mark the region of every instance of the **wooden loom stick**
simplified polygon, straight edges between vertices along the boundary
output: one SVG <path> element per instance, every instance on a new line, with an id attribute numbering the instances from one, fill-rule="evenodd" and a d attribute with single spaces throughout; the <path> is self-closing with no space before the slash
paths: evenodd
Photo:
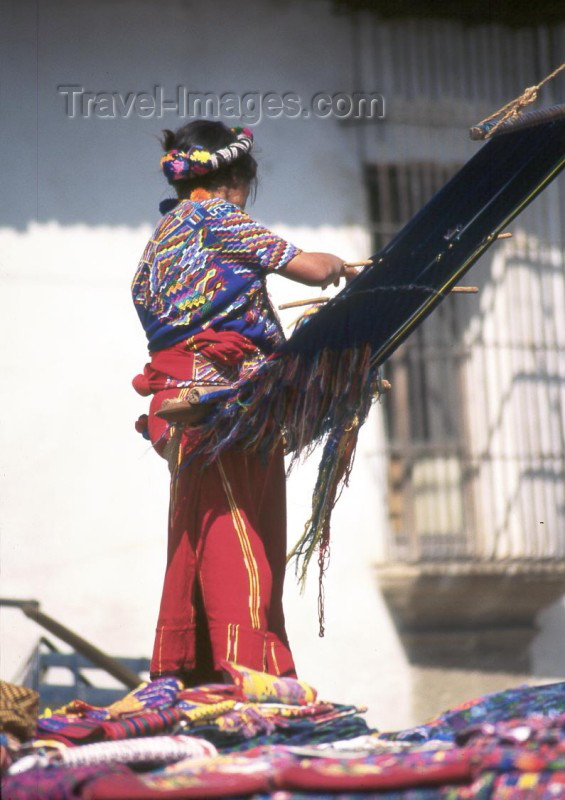
<path id="1" fill-rule="evenodd" d="M 332 298 L 324 296 L 285 303 L 278 306 L 278 310 L 282 310 L 309 305 L 323 304 L 327 302 Z M 479 288 L 475 286 L 456 286 L 451 289 L 451 293 L 461 293 L 465 294 L 478 293 Z"/>
<path id="2" fill-rule="evenodd" d="M 294 301 L 282 304 L 278 306 L 278 310 L 283 310 L 313 304 L 311 305 L 325 303 L 331 298 L 324 296 L 319 297 L 313 298 L 306 300 L 302 300 Z"/>

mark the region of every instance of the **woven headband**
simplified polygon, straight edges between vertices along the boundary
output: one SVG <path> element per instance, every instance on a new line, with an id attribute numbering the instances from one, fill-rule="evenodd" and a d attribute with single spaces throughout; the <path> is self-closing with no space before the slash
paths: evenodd
<path id="1" fill-rule="evenodd" d="M 237 137 L 236 141 L 227 146 L 212 152 L 198 145 L 194 145 L 187 151 L 173 149 L 166 153 L 162 158 L 160 162 L 161 167 L 167 179 L 170 184 L 190 178 L 207 174 L 231 163 L 241 156 L 250 152 L 253 145 L 253 132 L 248 128 L 231 128 Z"/>

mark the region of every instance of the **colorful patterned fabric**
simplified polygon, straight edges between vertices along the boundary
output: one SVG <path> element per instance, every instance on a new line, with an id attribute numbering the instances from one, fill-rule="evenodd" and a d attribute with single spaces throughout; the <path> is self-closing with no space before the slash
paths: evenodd
<path id="1" fill-rule="evenodd" d="M 288 678 L 277 675 L 272 675 L 225 661 L 221 664 L 247 701 L 264 703 L 271 701 L 277 703 L 284 703 L 296 705 L 302 705 L 315 702 L 317 695 L 316 690 L 304 682 L 293 678 Z"/>
<path id="2" fill-rule="evenodd" d="M 34 731 L 39 709 L 39 697 L 38 693 L 28 688 L 12 684 L 5 681 L 0 681 L 0 731 L 14 736 L 23 741 L 31 737 Z"/>
<path id="3" fill-rule="evenodd" d="M 224 666 L 237 679 L 234 685 L 217 684 L 183 689 L 175 679 L 163 679 L 143 685 L 109 708 L 99 708 L 77 701 L 66 706 L 67 718 L 60 713 L 39 722 L 61 726 L 50 741 L 36 741 L 32 756 L 23 746 L 2 785 L 2 798 L 54 800 L 77 798 L 100 800 L 249 796 L 286 800 L 310 797 L 375 798 L 379 800 L 558 800 L 565 795 L 565 699 L 562 684 L 514 689 L 474 700 L 448 712 L 421 729 L 429 733 L 414 741 L 413 730 L 389 734 L 370 733 L 356 708 L 329 703 L 294 704 L 288 693 L 278 690 L 278 703 L 269 696 L 275 682 L 268 676 L 250 676 L 233 663 Z M 186 735 L 138 738 L 148 716 L 173 715 Z M 68 726 L 95 726 L 100 741 L 116 730 L 132 740 L 54 749 L 52 745 L 61 740 L 79 746 L 86 739 L 64 727 L 65 720 Z M 82 765 L 119 759 L 121 766 Z M 127 763 L 135 766 L 135 773 L 123 765 Z M 213 744 L 224 752 L 216 755 Z M 266 703 L 251 700 L 262 696 Z M 155 770 L 156 763 L 169 765 Z M 443 739 L 433 739 L 438 730 Z"/>
<path id="4" fill-rule="evenodd" d="M 132 381 L 135 391 L 144 396 L 153 394 L 148 415 L 141 415 L 136 424 L 136 429 L 152 442 L 154 449 L 165 458 L 170 454 L 167 446 L 173 436 L 174 426 L 156 415 L 165 402 L 185 400 L 194 387 L 205 387 L 207 391 L 229 387 L 238 379 L 239 372 L 255 359 L 261 358 L 257 349 L 251 342 L 240 334 L 226 331 L 218 333 L 209 329 L 169 348 L 151 353 L 151 362 L 146 364 L 142 373 L 138 374 Z"/>
<path id="5" fill-rule="evenodd" d="M 135 306 L 147 336 L 150 351 L 162 350 L 211 327 L 216 331 L 234 331 L 242 334 L 268 354 L 285 339 L 266 292 L 265 279 L 268 272 L 282 269 L 300 250 L 261 226 L 238 207 L 219 198 L 213 198 L 200 203 L 184 200 L 164 216 L 146 247 L 133 282 L 132 291 Z"/>
<path id="6" fill-rule="evenodd" d="M 185 690 L 180 693 L 175 708 L 182 709 L 185 715 L 182 725 L 184 730 L 205 737 L 224 750 L 239 751 L 261 744 L 287 743 L 295 740 L 301 742 L 306 739 L 328 741 L 339 737 L 339 731 L 344 724 L 349 732 L 353 724 L 358 734 L 367 732 L 366 724 L 358 715 L 358 710 L 353 707 L 338 706 L 334 704 L 313 702 L 305 705 L 293 705 L 281 698 L 282 702 L 253 702 L 254 692 L 246 696 L 243 685 L 237 686 L 218 685 Z M 272 676 L 265 675 L 267 684 Z M 344 737 L 348 733 L 344 727 Z"/>
<path id="7" fill-rule="evenodd" d="M 554 772 L 537 772 L 511 773 L 493 777 L 491 800 L 562 800 L 565 796 L 565 771 L 561 770 Z"/>
<path id="8" fill-rule="evenodd" d="M 226 726 L 222 717 L 205 724 L 196 726 L 191 732 L 203 736 L 214 743 L 218 749 L 224 752 L 243 752 L 257 746 L 285 745 L 295 747 L 299 746 L 331 742 L 338 739 L 354 738 L 369 732 L 366 722 L 359 715 L 359 708 L 330 704 L 329 710 L 324 703 L 307 714 L 302 713 L 306 707 L 295 707 L 298 713 L 294 713 L 274 715 L 268 707 L 270 704 L 254 705 L 254 710 L 261 715 L 266 722 L 275 723 L 275 730 L 271 733 L 259 733 L 251 739 L 246 737 L 244 728 L 235 729 L 231 726 Z M 240 713 L 236 707 L 233 712 Z"/>
<path id="9" fill-rule="evenodd" d="M 89 782 L 102 776 L 110 776 L 114 779 L 121 775 L 126 776 L 132 774 L 127 767 L 121 765 L 105 766 L 92 766 L 75 768 L 61 767 L 53 767 L 33 769 L 20 774 L 10 775 L 2 779 L 2 800 L 77 800 L 86 796 L 85 792 Z"/>
<path id="10" fill-rule="evenodd" d="M 282 788 L 291 789 L 324 790 L 373 790 L 384 789 L 389 790 L 429 785 L 437 785 L 467 781 L 472 778 L 474 754 L 472 750 L 454 750 L 447 751 L 406 753 L 401 755 L 390 754 L 370 755 L 360 759 L 334 758 L 304 759 L 285 768 L 277 778 L 277 784 Z"/>
<path id="11" fill-rule="evenodd" d="M 173 677 L 167 677 L 156 680 L 142 683 L 135 689 L 116 702 L 107 707 L 97 707 L 80 700 L 75 700 L 56 711 L 55 715 L 61 714 L 96 720 L 109 720 L 119 718 L 133 713 L 154 710 L 163 710 L 171 707 L 174 703 L 183 686 L 181 681 Z M 49 711 L 42 716 L 41 723 L 53 715 Z"/>
<path id="12" fill-rule="evenodd" d="M 39 721 L 38 745 L 47 748 L 62 744 L 73 747 L 80 746 L 80 751 L 85 753 L 85 745 L 95 742 L 116 741 L 151 736 L 157 733 L 180 733 L 198 736 L 227 751 L 242 751 L 261 744 L 297 744 L 332 741 L 368 734 L 368 729 L 357 708 L 305 700 L 317 693 L 311 687 L 294 680 L 280 682 L 265 674 L 239 680 L 238 685 L 221 684 L 181 689 L 180 682 L 172 678 L 163 678 L 140 687 L 108 708 L 97 708 L 78 700 Z M 239 666 L 227 663 L 223 667 L 235 676 L 242 674 Z M 256 702 L 257 697 L 264 697 L 267 702 Z"/>
<path id="13" fill-rule="evenodd" d="M 183 689 L 177 697 L 177 705 L 184 702 L 191 706 L 209 705 L 214 704 L 228 700 L 234 700 L 241 699 L 236 687 L 228 684 L 220 683 L 216 684 L 207 684 L 194 687 L 188 687 Z"/>
<path id="14" fill-rule="evenodd" d="M 429 723 L 425 725 L 390 734 L 383 734 L 383 737 L 411 741 L 445 740 L 454 741 L 457 735 L 469 728 L 486 722 L 493 724 L 514 719 L 557 718 L 565 713 L 565 682 L 533 687 L 527 686 L 492 694 L 470 701 L 440 715 Z"/>
<path id="15" fill-rule="evenodd" d="M 62 742 L 68 745 L 83 744 L 105 740 L 116 740 L 146 736 L 153 736 L 160 733 L 171 732 L 183 718 L 183 711 L 174 708 L 151 712 L 139 712 L 126 718 L 108 721 L 58 716 L 54 715 L 48 719 L 41 720 L 38 726 L 38 732 L 42 737 Z"/>
<path id="16" fill-rule="evenodd" d="M 217 333 L 212 330 L 208 330 L 172 347 L 153 353 L 151 362 L 145 365 L 143 373 L 136 376 L 132 382 L 136 391 L 143 396 L 171 388 L 184 388 L 200 384 L 208 386 L 227 386 L 238 376 L 238 366 L 245 358 L 257 353 L 257 349 L 248 339 L 234 332 Z"/>
<path id="17" fill-rule="evenodd" d="M 172 707 L 183 685 L 178 679 L 170 677 L 149 682 L 145 682 L 120 700 L 106 708 L 96 707 L 82 701 L 76 700 L 53 713 L 45 713 L 37 722 L 38 737 L 56 740 L 70 745 L 78 743 L 123 739 L 139 736 L 147 736 L 172 730 L 182 719 L 182 712 Z"/>
<path id="18" fill-rule="evenodd" d="M 119 800 L 126 798 L 137 800 L 162 798 L 226 797 L 243 796 L 267 791 L 274 786 L 274 779 L 278 772 L 294 758 L 283 748 L 257 748 L 247 754 L 223 755 L 210 759 L 177 764 L 167 768 L 160 772 L 127 780 L 121 777 L 119 781 L 102 778 L 89 787 L 88 798 L 92 800 Z"/>
<path id="19" fill-rule="evenodd" d="M 190 771 L 169 773 L 165 772 L 143 775 L 103 776 L 90 785 L 84 795 L 85 800 L 156 800 L 156 798 L 178 798 L 243 797 L 266 791 L 270 788 L 273 767 L 269 759 L 246 758 L 245 756 L 224 756 L 194 765 Z"/>
<path id="20" fill-rule="evenodd" d="M 523 719 L 519 718 L 497 722 L 485 722 L 465 728 L 456 736 L 457 744 L 462 745 L 472 742 L 473 744 L 496 741 L 499 745 L 518 745 L 535 742 L 545 745 L 553 745 L 562 740 L 562 732 L 565 728 L 565 714 L 560 712 L 558 716 L 532 716 Z"/>

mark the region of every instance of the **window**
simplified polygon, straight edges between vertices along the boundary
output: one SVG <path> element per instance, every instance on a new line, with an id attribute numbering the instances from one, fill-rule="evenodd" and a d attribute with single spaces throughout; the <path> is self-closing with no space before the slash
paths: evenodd
<path id="1" fill-rule="evenodd" d="M 447 298 L 394 354 L 385 366 L 384 371 L 393 388 L 384 401 L 389 457 L 389 507 L 392 535 L 390 557 L 394 560 L 430 560 L 466 557 L 472 528 L 466 493 L 470 492 L 470 477 L 465 467 L 465 437 L 463 418 L 462 366 L 467 354 L 462 344 L 458 299 Z M 409 162 L 368 167 L 367 184 L 375 251 L 380 250 L 393 236 L 447 181 L 460 165 L 442 165 L 426 162 Z"/>

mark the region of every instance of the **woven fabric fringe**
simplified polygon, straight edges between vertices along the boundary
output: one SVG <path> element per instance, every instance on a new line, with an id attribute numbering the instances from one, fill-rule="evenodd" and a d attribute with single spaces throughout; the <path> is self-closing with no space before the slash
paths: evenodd
<path id="1" fill-rule="evenodd" d="M 195 454 L 204 454 L 213 462 L 225 449 L 235 446 L 260 452 L 270 452 L 284 437 L 286 453 L 293 455 L 293 462 L 303 455 L 307 455 L 328 434 L 340 426 L 346 427 L 357 416 L 362 424 L 376 395 L 378 383 L 378 370 L 370 365 L 371 347 L 367 345 L 359 348 L 350 348 L 338 351 L 322 350 L 313 357 L 300 354 L 277 354 L 244 373 L 227 397 L 225 391 L 217 393 L 222 401 L 197 430 L 191 451 L 187 456 L 187 464 Z M 215 394 L 209 394 L 206 399 L 209 403 L 215 399 Z"/>
<path id="2" fill-rule="evenodd" d="M 319 552 L 320 582 L 319 604 L 320 616 L 320 635 L 323 635 L 323 593 L 322 578 L 326 568 L 329 551 L 331 513 L 342 487 L 346 484 L 351 469 L 358 432 L 378 394 L 378 369 L 371 365 L 371 348 L 368 344 L 362 347 L 339 350 L 322 350 L 314 356 L 280 353 L 253 367 L 243 375 L 226 399 L 225 391 L 217 394 L 221 400 L 205 422 L 195 432 L 192 448 L 181 465 L 181 470 L 198 454 L 203 454 L 212 462 L 226 449 L 233 447 L 268 453 L 283 439 L 286 453 L 292 455 L 291 468 L 300 457 L 309 455 L 316 445 L 325 442 L 313 497 L 311 517 L 302 536 L 289 557 L 296 557 L 296 570 L 303 584 L 307 568 L 315 552 Z M 215 395 L 207 395 L 208 402 Z"/>
<path id="3" fill-rule="evenodd" d="M 359 429 L 359 419 L 357 415 L 349 424 L 339 426 L 329 434 L 324 447 L 312 500 L 312 515 L 306 524 L 303 534 L 288 556 L 287 560 L 296 559 L 295 570 L 301 586 L 304 587 L 308 566 L 316 551 L 318 552 L 318 564 L 319 570 L 318 587 L 319 636 L 324 637 L 324 589 L 323 580 L 329 561 L 330 535 L 330 524 L 331 514 L 342 490 L 347 484 L 352 467 Z"/>

